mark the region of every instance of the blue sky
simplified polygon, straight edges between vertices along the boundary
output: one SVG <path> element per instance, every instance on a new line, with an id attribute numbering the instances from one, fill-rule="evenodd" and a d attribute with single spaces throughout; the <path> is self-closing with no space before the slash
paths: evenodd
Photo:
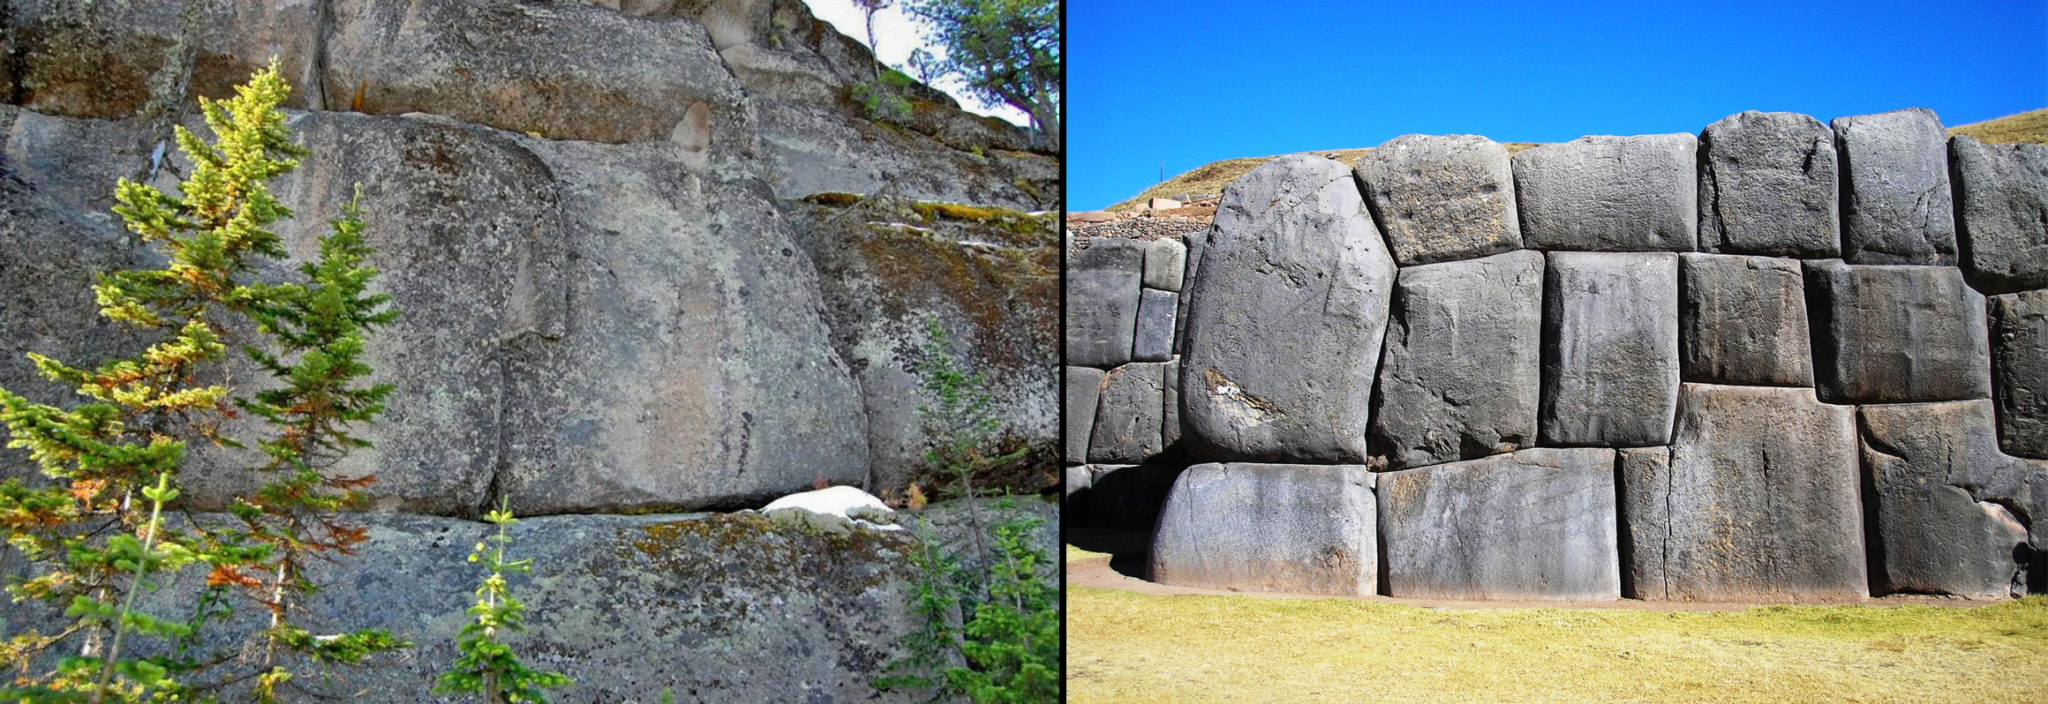
<path id="1" fill-rule="evenodd" d="M 1400 134 L 1482 134 L 1498 141 L 1553 142 L 1590 134 L 1694 133 L 1723 116 L 1750 109 L 1801 112 L 1823 119 L 1916 106 L 1931 108 L 1950 126 L 2048 106 L 2048 2 L 1693 2 L 1611 2 L 1567 4 L 1544 2 L 1209 2 L 1143 3 L 1118 0 L 1068 0 L 1068 197 L 1071 210 L 1101 209 L 1156 183 L 1162 162 L 1168 177 L 1216 159 L 1377 145 Z"/>

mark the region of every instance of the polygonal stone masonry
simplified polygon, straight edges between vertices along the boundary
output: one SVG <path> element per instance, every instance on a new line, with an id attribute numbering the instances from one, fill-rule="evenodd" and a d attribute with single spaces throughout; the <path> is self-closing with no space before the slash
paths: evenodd
<path id="1" fill-rule="evenodd" d="M 1680 356 L 1685 381 L 1726 384 L 1794 386 L 1811 386 L 1813 382 L 1805 292 L 1798 260 L 1759 257 L 1689 253 L 1681 255 Z"/>
<path id="2" fill-rule="evenodd" d="M 1987 346 L 1984 297 L 1967 286 L 1955 267 L 1846 265 L 1838 259 L 1806 262 L 1805 280 L 1811 316 L 1816 386 L 1822 399 L 1830 403 L 1891 403 L 1978 399 L 1990 395 L 1989 354 Z"/>
<path id="3" fill-rule="evenodd" d="M 1669 253 L 1617 253 L 1551 252 L 1544 280 L 1543 386 L 1539 417 L 1542 442 L 1552 446 L 1640 446 L 1664 444 L 1669 438 L 1680 377 L 1678 354 L 1678 255 Z"/>
<path id="4" fill-rule="evenodd" d="M 2018 456 L 2048 459 L 2048 289 L 1989 297 L 1990 336 L 1993 392 L 1996 407 L 1999 444 L 2003 451 Z"/>
<path id="5" fill-rule="evenodd" d="M 1068 465 L 1086 464 L 1089 445 L 1106 371 L 1089 367 L 1065 366 L 1063 410 L 1064 442 L 1064 458 Z"/>
<path id="6" fill-rule="evenodd" d="M 1588 136 L 1570 142 L 1540 145 L 1515 154 L 1511 160 L 1523 243 L 1536 249 L 1621 252 L 1646 251 L 1694 251 L 1697 247 L 1697 139 L 1689 133 L 1624 137 Z"/>
<path id="7" fill-rule="evenodd" d="M 1172 292 L 1181 292 L 1187 265 L 1187 247 L 1177 239 L 1168 237 L 1154 240 L 1146 245 L 1143 285 L 1149 288 Z"/>
<path id="8" fill-rule="evenodd" d="M 1240 463 L 1194 465 L 1180 475 L 1162 507 L 1150 550 L 1149 579 L 1165 584 L 1253 591 L 1355 596 L 1373 595 L 1378 579 L 1374 474 L 1360 465 L 1291 465 Z"/>
<path id="9" fill-rule="evenodd" d="M 1093 238 L 1087 248 L 1072 257 L 1065 281 L 1066 308 L 1065 363 L 1069 365 L 1109 368 L 1131 361 L 1141 286 L 1144 250 L 1137 242 L 1120 238 Z"/>
<path id="10" fill-rule="evenodd" d="M 1105 375 L 1102 397 L 1096 410 L 1095 421 L 1090 434 L 1088 458 L 1091 463 L 1110 463 L 1133 464 L 1158 455 L 1164 447 L 1162 435 L 1162 399 L 1167 364 L 1162 363 L 1130 363 L 1111 370 Z"/>
<path id="11" fill-rule="evenodd" d="M 1602 448 L 1551 449 L 1539 448 L 1486 458 L 1381 474 L 1378 479 L 1379 527 L 1382 536 L 1387 594 L 1395 597 L 1510 600 L 1543 599 L 1580 601 L 1616 599 L 1621 595 L 1617 543 L 1614 451 Z"/>
<path id="12" fill-rule="evenodd" d="M 2048 287 L 2048 145 L 2034 144 L 1986 145 L 1971 137 L 1959 135 L 1949 139 L 1949 165 L 1956 202 L 1957 227 L 1963 267 L 1973 284 L 1990 294 Z"/>
<path id="13" fill-rule="evenodd" d="M 1132 360 L 1140 362 L 1162 362 L 1171 359 L 1178 297 L 1175 293 L 1146 287 L 1141 293 L 1133 345 Z"/>
<path id="14" fill-rule="evenodd" d="M 1954 265 L 1958 261 L 1946 145 L 1947 135 L 1935 113 L 1921 107 L 1884 113 L 1836 118 L 1832 122 L 1844 180 L 1842 211 L 1842 258 L 1853 264 Z"/>
<path id="15" fill-rule="evenodd" d="M 1838 163 L 1832 130 L 1812 117 L 1796 113 L 1748 111 L 1727 117 L 1706 127 L 1700 135 L 1698 203 L 1700 250 L 1711 252 L 1809 258 L 1840 257 Z"/>
<path id="16" fill-rule="evenodd" d="M 1372 420 L 1374 455 L 1386 457 L 1389 468 L 1413 467 L 1508 452 L 1536 444 L 1540 377 L 1544 255 L 1525 250 L 1472 260 L 1406 267 L 1399 272 L 1378 386 L 1378 400 Z"/>
<path id="17" fill-rule="evenodd" d="M 1873 585 L 1886 592 L 1940 593 L 1979 598 L 1999 598 L 2026 593 L 2026 572 L 2032 560 L 2027 522 L 2048 509 L 2048 487 L 2038 484 L 2048 477 L 2048 461 L 2026 461 L 2000 453 L 1994 435 L 1992 407 L 1988 401 L 1870 405 L 1859 408 L 1862 433 L 1862 464 L 1870 490 L 1865 509 L 1871 513 Z"/>
<path id="18" fill-rule="evenodd" d="M 1399 265 L 1406 266 L 1481 257 L 1521 248 L 1522 242 L 1508 152 L 1504 147 L 1484 137 L 1469 135 L 1407 135 L 1395 138 L 1362 155 L 1353 170 Z"/>

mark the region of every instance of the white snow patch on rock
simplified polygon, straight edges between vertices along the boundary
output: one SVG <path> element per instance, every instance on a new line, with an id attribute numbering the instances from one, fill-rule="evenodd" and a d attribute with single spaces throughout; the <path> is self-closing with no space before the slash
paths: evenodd
<path id="1" fill-rule="evenodd" d="M 763 514 L 785 509 L 802 509 L 816 514 L 837 516 L 868 527 L 884 530 L 902 530 L 901 526 L 864 520 L 864 516 L 886 515 L 894 513 L 880 499 L 856 487 L 844 486 L 836 486 L 823 489 L 787 495 L 775 500 L 759 510 Z"/>

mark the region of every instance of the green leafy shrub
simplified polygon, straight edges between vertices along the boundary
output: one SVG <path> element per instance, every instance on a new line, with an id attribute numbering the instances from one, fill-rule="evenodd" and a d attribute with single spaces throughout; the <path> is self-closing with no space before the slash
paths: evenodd
<path id="1" fill-rule="evenodd" d="M 862 108 L 864 116 L 871 121 L 895 124 L 906 123 L 912 116 L 913 106 L 906 94 L 915 83 L 914 79 L 902 72 L 891 69 L 882 71 L 875 82 L 860 82 L 850 88 L 851 98 Z"/>
<path id="2" fill-rule="evenodd" d="M 488 704 L 546 703 L 544 689 L 571 685 L 573 680 L 562 674 L 531 669 L 520 661 L 505 641 L 506 634 L 523 632 L 525 605 L 512 596 L 505 578 L 506 573 L 530 573 L 532 559 L 506 560 L 506 553 L 512 541 L 508 529 L 517 522 L 506 505 L 485 515 L 487 521 L 497 526 L 496 535 L 476 544 L 468 561 L 481 564 L 490 572 L 476 591 L 477 601 L 468 611 L 476 620 L 464 626 L 457 639 L 461 654 L 451 670 L 439 676 L 434 693 L 478 693 Z"/>
<path id="3" fill-rule="evenodd" d="M 297 624 L 295 602 L 316 588 L 303 571 L 308 562 L 348 553 L 367 533 L 334 517 L 372 478 L 346 479 L 325 471 L 342 455 L 368 444 L 349 430 L 382 414 L 390 386 L 362 384 L 371 369 L 361 361 L 367 332 L 396 318 L 385 296 L 366 293 L 372 277 L 359 206 L 352 200 L 319 243 L 319 258 L 301 268 L 305 283 L 274 283 L 257 276 L 260 261 L 285 257 L 283 241 L 267 227 L 293 213 L 272 196 L 265 182 L 290 172 L 308 152 L 294 141 L 278 106 L 290 92 L 273 63 L 225 101 L 201 100 L 201 110 L 217 141 L 209 144 L 179 125 L 174 137 L 193 167 L 174 197 L 146 184 L 120 181 L 115 211 L 139 239 L 165 256 L 163 267 L 103 273 L 94 288 L 104 318 L 131 326 L 152 343 L 139 355 L 86 369 L 31 353 L 39 372 L 89 400 L 66 410 L 0 388 L 0 415 L 14 448 L 24 448 L 48 481 L 32 487 L 15 480 L 0 482 L 0 532 L 28 563 L 27 574 L 6 587 L 14 603 L 37 601 L 63 608 L 71 624 L 57 633 L 11 633 L 0 654 L 17 676 L 0 685 L 0 698 L 54 701 L 160 701 L 204 698 L 232 682 L 252 682 L 254 698 L 268 702 L 292 675 L 284 660 L 345 665 L 409 645 L 380 630 L 316 636 Z M 267 479 L 259 491 L 235 498 L 229 521 L 192 516 L 172 526 L 162 511 L 175 502 L 189 442 L 234 447 L 246 445 L 221 433 L 220 422 L 240 411 L 260 419 L 268 434 L 254 441 L 267 460 L 253 469 Z M 199 650 L 201 629 L 231 616 L 237 603 L 252 604 L 270 613 L 260 659 Z M 253 396 L 200 380 L 224 361 L 234 320 L 255 322 L 259 337 L 239 346 L 276 384 Z M 182 617 L 147 613 L 136 605 L 139 593 L 154 590 L 187 567 L 204 567 L 207 575 Z M 195 684 L 196 673 L 229 665 L 247 670 Z M 35 664 L 61 652 L 54 670 L 35 674 Z"/>

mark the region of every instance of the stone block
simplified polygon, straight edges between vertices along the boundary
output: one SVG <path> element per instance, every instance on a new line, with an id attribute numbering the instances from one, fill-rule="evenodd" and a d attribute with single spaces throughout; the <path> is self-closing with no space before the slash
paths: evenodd
<path id="1" fill-rule="evenodd" d="M 1970 137 L 1957 135 L 1949 143 L 1949 165 L 1956 202 L 1957 226 L 1962 263 L 1971 283 L 1989 294 L 2048 287 L 2048 212 L 2048 145 L 2034 144 L 1986 145 Z"/>
<path id="2" fill-rule="evenodd" d="M 1210 230 L 1204 229 L 1185 235 L 1184 242 L 1187 248 L 1186 257 L 1187 264 L 1181 294 L 1177 302 L 1175 345 L 1174 350 L 1177 355 L 1186 353 L 1187 328 L 1190 319 L 1188 314 L 1193 284 L 1200 266 L 1201 259 L 1209 237 Z"/>
<path id="3" fill-rule="evenodd" d="M 1652 600 L 1725 601 L 1863 598 L 1868 594 L 1853 409 L 1819 403 L 1810 389 L 1724 386 L 1685 383 L 1668 462 L 1659 462 L 1654 451 L 1631 451 L 1623 455 L 1623 497 L 1633 597 Z"/>
<path id="4" fill-rule="evenodd" d="M 1168 452 L 1179 450 L 1182 433 L 1180 418 L 1180 359 L 1176 357 L 1167 363 L 1163 381 L 1162 426 L 1162 443 Z"/>
<path id="5" fill-rule="evenodd" d="M 1088 458 L 1092 463 L 1136 463 L 1158 454 L 1163 450 L 1162 427 L 1162 402 L 1166 363 L 1130 363 L 1111 370 L 1106 375 L 1090 439 Z"/>
<path id="6" fill-rule="evenodd" d="M 1793 259 L 1690 253 L 1681 256 L 1682 279 L 1680 313 L 1682 367 L 1685 381 L 1746 385 L 1811 386 L 1813 382 L 1805 295 L 1800 263 Z"/>
<path id="7" fill-rule="evenodd" d="M 1984 296 L 1968 287 L 1955 267 L 1846 265 L 1838 259 L 1806 262 L 1805 276 L 1811 310 L 1816 382 L 1822 399 L 1830 403 L 1874 403 L 1919 402 L 1986 398 L 1990 393 L 1989 357 Z"/>
<path id="8" fill-rule="evenodd" d="M 1399 265 L 1403 266 L 1481 257 L 1519 249 L 1522 243 L 1508 153 L 1504 147 L 1484 137 L 1468 135 L 1433 136 L 1407 135 L 1395 138 L 1364 154 L 1353 170 Z"/>
<path id="9" fill-rule="evenodd" d="M 1396 269 L 1347 168 L 1334 160 L 1291 155 L 1268 162 L 1227 187 L 1193 288 L 1183 375 L 1192 381 L 1182 387 L 1184 429 L 1198 455 L 1205 458 L 1336 463 L 1364 461 L 1371 395 Z"/>
<path id="10" fill-rule="evenodd" d="M 1537 251 L 1525 250 L 1471 260 L 1405 267 L 1398 274 L 1372 425 L 1373 454 L 1386 457 L 1390 468 L 1413 467 L 1508 452 L 1535 445 L 1541 382 L 1542 285 L 1545 257 Z"/>
<path id="11" fill-rule="evenodd" d="M 1993 394 L 1996 404 L 1999 443 L 2004 452 L 2019 456 L 2048 459 L 2048 289 L 1989 297 Z"/>
<path id="12" fill-rule="evenodd" d="M 1172 345 L 1174 337 L 1178 294 L 1146 287 L 1141 293 L 1133 345 L 1132 360 L 1138 362 L 1162 362 L 1172 357 Z"/>
<path id="13" fill-rule="evenodd" d="M 1539 420 L 1543 444 L 1562 446 L 1638 446 L 1664 444 L 1668 442 L 1680 375 L 1678 356 L 1678 255 L 1669 253 L 1639 254 L 1552 252 L 1545 277 L 1543 383 Z"/>
<path id="14" fill-rule="evenodd" d="M 1795 113 L 1747 111 L 1718 120 L 1701 131 L 1698 197 L 1700 249 L 1720 253 L 1812 258 L 1840 257 L 1838 162 L 1832 129 L 1809 116 Z"/>
<path id="15" fill-rule="evenodd" d="M 1590 136 L 1569 142 L 1541 145 L 1515 154 L 1511 161 L 1524 245 L 1536 249 L 1594 251 L 1694 251 L 1697 247 L 1697 138 L 1689 133 L 1624 137 Z"/>
<path id="16" fill-rule="evenodd" d="M 1154 240 L 1146 245 L 1143 283 L 1145 287 L 1178 293 L 1182 290 L 1187 264 L 1187 246 L 1177 238 L 1164 237 Z"/>
<path id="17" fill-rule="evenodd" d="M 1594 448 L 1562 449 L 1545 448 L 1384 474 L 1378 477 L 1379 520 L 1389 596 L 1410 598 L 1604 600 L 1620 598 L 1620 578 L 1617 539 L 1614 451 Z"/>
<path id="18" fill-rule="evenodd" d="M 1374 475 L 1362 465 L 1287 465 L 1232 463 L 1195 465 L 1179 475 L 1161 511 L 1150 552 L 1149 578 L 1163 584 L 1251 591 L 1354 596 L 1375 594 L 1378 574 Z"/>
<path id="19" fill-rule="evenodd" d="M 1063 414 L 1065 463 L 1072 465 L 1085 464 L 1093 428 L 1106 374 L 1103 370 L 1087 367 L 1065 366 Z"/>
<path id="20" fill-rule="evenodd" d="M 2048 507 L 2048 487 L 2038 484 L 2048 477 L 2048 461 L 2025 461 L 2000 453 L 1995 437 L 1993 408 L 1988 400 L 1938 403 L 1861 406 L 1862 458 L 1870 493 L 1873 585 L 1884 592 L 1940 593 L 1979 598 L 2002 598 L 2025 593 L 2029 553 L 2026 521 Z"/>
<path id="21" fill-rule="evenodd" d="M 1142 244 L 1123 238 L 1093 238 L 1087 247 L 1071 258 L 1066 283 L 1066 339 L 1065 362 L 1070 365 L 1109 368 L 1130 361 L 1139 303 L 1144 253 Z"/>
<path id="22" fill-rule="evenodd" d="M 1947 135 L 1935 113 L 1923 108 L 1911 108 L 1885 113 L 1837 118 L 1832 121 L 1837 149 L 1842 161 L 1842 257 L 1851 264 L 1955 265 L 1958 261 L 1947 153 Z"/>

